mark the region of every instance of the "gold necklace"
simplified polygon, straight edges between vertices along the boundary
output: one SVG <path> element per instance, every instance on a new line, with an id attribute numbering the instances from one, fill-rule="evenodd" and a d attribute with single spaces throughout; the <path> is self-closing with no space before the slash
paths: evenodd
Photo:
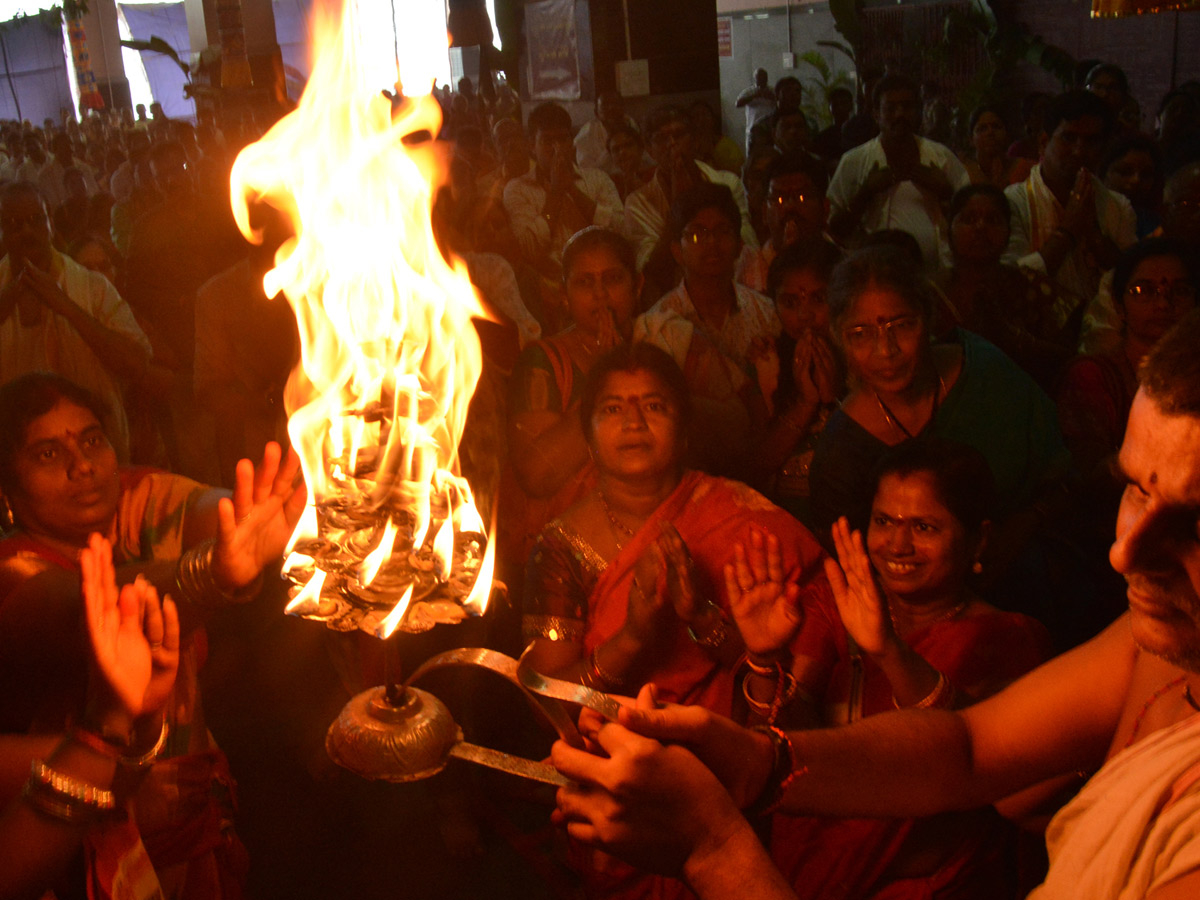
<path id="1" fill-rule="evenodd" d="M 635 532 L 618 520 L 612 511 L 605 495 L 603 491 L 598 488 L 597 493 L 614 534 L 614 538 L 618 551 L 622 550 L 625 542 L 621 537 L 622 534 L 627 538 L 632 538 Z"/>
<path id="2" fill-rule="evenodd" d="M 949 610 L 933 619 L 922 624 L 921 627 L 927 627 L 945 621 L 952 620 L 962 613 L 970 602 L 969 598 L 961 601 Z M 889 602 L 888 607 L 888 613 L 895 633 L 899 636 L 901 632 L 893 611 Z"/>

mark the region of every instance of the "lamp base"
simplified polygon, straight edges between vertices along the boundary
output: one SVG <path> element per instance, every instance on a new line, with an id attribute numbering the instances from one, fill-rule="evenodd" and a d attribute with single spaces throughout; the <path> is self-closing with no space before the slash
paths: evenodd
<path id="1" fill-rule="evenodd" d="M 462 740 L 462 734 L 446 706 L 434 695 L 413 687 L 400 688 L 394 702 L 385 687 L 379 686 L 360 693 L 349 701 L 326 733 L 326 748 L 331 760 L 364 778 L 400 783 L 431 777 L 445 767 L 452 748 Z"/>

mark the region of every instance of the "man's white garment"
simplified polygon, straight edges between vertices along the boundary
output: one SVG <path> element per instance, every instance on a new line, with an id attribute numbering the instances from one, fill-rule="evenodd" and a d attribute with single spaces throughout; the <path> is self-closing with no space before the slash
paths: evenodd
<path id="1" fill-rule="evenodd" d="M 67 169 L 54 158 L 50 158 L 39 171 L 36 182 L 49 210 L 53 211 L 68 199 L 68 194 L 64 179 Z M 82 174 L 88 197 L 98 194 L 99 190 L 93 170 L 88 164 L 80 160 L 75 160 L 71 165 Z"/>
<path id="2" fill-rule="evenodd" d="M 909 233 L 917 240 L 928 268 L 949 268 L 952 264 L 948 235 L 948 225 L 940 202 L 931 192 L 918 188 L 912 181 L 903 181 L 872 197 L 855 233 L 860 236 L 887 229 L 896 229 Z M 887 168 L 888 162 L 880 138 L 876 137 L 842 155 L 827 192 L 832 218 L 848 209 L 873 170 Z M 969 176 L 954 152 L 940 143 L 916 136 L 919 148 L 919 164 L 940 170 L 945 176 L 955 192 L 969 183 Z"/>
<path id="3" fill-rule="evenodd" d="M 1046 835 L 1050 864 L 1045 882 L 1028 895 L 1028 900 L 1140 900 L 1156 889 L 1200 867 L 1200 714 L 1153 734 L 1113 756 L 1051 821 Z"/>
<path id="4" fill-rule="evenodd" d="M 522 176 L 512 179 L 505 187 L 503 198 L 504 206 L 515 235 L 523 251 L 530 256 L 547 255 L 556 263 L 560 261 L 562 248 L 573 233 L 559 222 L 554 234 L 551 234 L 550 224 L 543 212 L 547 200 L 546 189 L 538 179 L 535 167 Z M 616 186 L 608 175 L 597 169 L 575 169 L 574 185 L 596 206 L 591 224 L 623 231 L 622 205 Z"/>
<path id="5" fill-rule="evenodd" d="M 714 331 L 706 325 L 690 298 L 685 281 L 666 294 L 649 310 L 634 321 L 633 340 L 653 343 L 670 353 L 681 368 L 686 370 L 686 362 L 692 338 L 697 329 L 701 330 L 726 361 L 732 386 L 736 391 L 749 379 L 751 370 L 748 360 L 752 344 L 759 338 L 773 338 L 779 334 L 781 326 L 772 302 L 764 296 L 740 284 L 734 284 L 737 309 L 727 315 L 719 331 Z"/>
<path id="6" fill-rule="evenodd" d="M 35 371 L 49 371 L 62 375 L 96 394 L 112 408 L 112 426 L 108 434 L 122 461 L 128 460 L 129 428 L 117 379 L 104 365 L 70 323 L 47 309 L 40 323 L 32 326 L 21 325 L 19 311 L 15 309 L 0 325 L 0 385 L 20 375 Z M 103 326 L 132 338 L 150 355 L 151 347 L 130 309 L 113 286 L 103 275 L 84 268 L 68 257 L 56 253 L 51 273 L 70 300 Z M 12 277 L 10 257 L 6 256 L 0 262 L 0 290 L 6 288 Z"/>
<path id="7" fill-rule="evenodd" d="M 757 86 L 747 89 L 738 99 L 747 94 L 754 95 L 743 106 L 746 112 L 745 146 L 746 152 L 749 152 L 751 140 L 751 133 L 754 126 L 774 113 L 776 109 L 776 102 L 774 98 L 757 94 Z"/>
<path id="8" fill-rule="evenodd" d="M 579 168 L 596 168 L 606 171 L 610 170 L 612 161 L 607 148 L 607 131 L 603 123 L 597 119 L 593 119 L 584 124 L 574 138 L 574 144 L 576 156 L 576 163 Z"/>
<path id="9" fill-rule="evenodd" d="M 1004 257 L 1007 262 L 1048 275 L 1046 265 L 1040 251 L 1052 231 L 1062 226 L 1065 211 L 1044 180 L 1039 165 L 1034 166 L 1027 180 L 1004 189 L 1012 210 L 1010 241 Z M 1094 175 L 1092 179 L 1097 219 L 1102 234 L 1110 239 L 1122 250 L 1136 242 L 1136 217 L 1128 200 L 1124 196 L 1108 190 Z M 1052 278 L 1061 288 L 1074 293 L 1086 304 L 1097 294 L 1102 274 L 1086 249 L 1076 243 Z"/>
<path id="10" fill-rule="evenodd" d="M 656 175 L 626 198 L 624 212 L 625 232 L 635 247 L 637 267 L 639 271 L 644 267 L 665 230 L 670 212 L 670 200 Z M 741 238 L 744 245 L 756 249 L 759 243 L 750 219 L 745 189 L 737 174 L 716 169 L 696 159 L 696 164 L 702 176 L 711 183 L 724 185 L 730 189 L 741 216 Z"/>

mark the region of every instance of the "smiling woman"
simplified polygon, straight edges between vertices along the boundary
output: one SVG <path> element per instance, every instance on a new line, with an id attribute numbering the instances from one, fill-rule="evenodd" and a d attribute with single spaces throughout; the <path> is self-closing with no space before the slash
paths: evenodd
<path id="1" fill-rule="evenodd" d="M 800 694 L 810 694 L 821 726 L 845 724 L 895 708 L 952 708 L 983 699 L 1049 656 L 1049 635 L 1035 619 L 996 609 L 975 596 L 968 582 L 989 534 L 994 487 L 986 459 L 975 449 L 948 441 L 909 442 L 890 452 L 878 468 L 867 540 L 841 520 L 833 533 L 841 566 L 826 563 L 837 607 L 812 606 L 792 647 L 803 663 L 796 668 Z M 990 809 L 925 819 L 849 819 L 776 816 L 772 825 L 772 855 L 801 898 L 850 897 L 1005 897 L 1006 827 Z M 742 626 L 748 644 L 757 643 L 748 625 Z"/>

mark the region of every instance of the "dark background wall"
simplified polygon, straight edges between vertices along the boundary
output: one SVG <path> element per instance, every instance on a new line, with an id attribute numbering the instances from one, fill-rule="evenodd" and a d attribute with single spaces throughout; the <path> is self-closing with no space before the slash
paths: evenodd
<path id="1" fill-rule="evenodd" d="M 1160 98 L 1172 85 L 1172 68 L 1176 85 L 1190 79 L 1200 79 L 1200 13 L 1167 13 L 1120 19 L 1091 19 L 1088 0 L 1006 0 L 1007 7 L 1031 32 L 1060 47 L 1078 59 L 1099 58 L 1120 64 L 1129 76 L 1134 94 L 1143 108 L 1145 126 L 1152 127 Z M 816 48 L 836 67 L 849 68 L 849 63 L 836 52 L 816 47 L 817 40 L 841 40 L 825 2 L 797 2 L 787 5 L 756 5 L 753 0 L 719 0 L 716 15 L 730 17 L 733 56 L 720 59 L 722 109 L 727 134 L 738 135 L 744 127 L 744 115 L 733 106 L 737 94 L 751 83 L 752 73 L 759 66 L 766 68 L 772 82 L 787 73 L 808 79 L 812 71 L 802 64 L 795 70 L 784 68 L 782 54 L 789 49 L 789 24 L 792 51 L 798 54 Z M 1019 90 L 1056 90 L 1055 80 L 1032 64 L 1022 63 L 1014 74 L 1014 86 Z M 930 3 L 890 2 L 867 4 L 895 22 L 897 17 L 916 19 Z M 926 51 L 911 39 L 910 28 L 903 25 L 911 53 L 918 58 Z"/>

